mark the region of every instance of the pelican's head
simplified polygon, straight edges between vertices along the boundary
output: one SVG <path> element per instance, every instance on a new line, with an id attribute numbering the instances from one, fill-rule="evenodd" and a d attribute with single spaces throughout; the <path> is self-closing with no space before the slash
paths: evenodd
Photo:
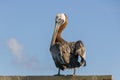
<path id="1" fill-rule="evenodd" d="M 68 23 L 68 19 L 66 15 L 67 14 L 62 13 L 61 14 L 57 14 L 55 21 L 55 27 L 54 31 L 57 33 L 61 26 L 61 28 L 63 27 L 63 29 L 67 26 L 65 25 L 64 24 L 67 24 Z M 64 25 L 64 26 L 63 26 L 61 25 Z"/>
<path id="2" fill-rule="evenodd" d="M 61 25 L 65 23 L 66 19 L 66 15 L 63 13 L 59 14 L 57 14 L 55 22 L 55 24 Z"/>

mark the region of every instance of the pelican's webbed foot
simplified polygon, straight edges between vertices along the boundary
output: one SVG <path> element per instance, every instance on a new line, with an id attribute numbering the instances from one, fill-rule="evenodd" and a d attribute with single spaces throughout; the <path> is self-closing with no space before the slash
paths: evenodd
<path id="1" fill-rule="evenodd" d="M 54 75 L 55 76 L 65 76 L 60 74 L 60 69 L 58 69 L 58 74 Z"/>

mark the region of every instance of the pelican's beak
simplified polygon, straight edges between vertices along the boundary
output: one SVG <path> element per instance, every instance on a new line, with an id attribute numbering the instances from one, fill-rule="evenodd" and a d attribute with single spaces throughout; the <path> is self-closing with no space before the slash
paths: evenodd
<path id="1" fill-rule="evenodd" d="M 57 35 L 59 30 L 60 24 L 56 22 L 55 25 L 54 32 L 52 37 L 51 46 L 54 45 Z"/>

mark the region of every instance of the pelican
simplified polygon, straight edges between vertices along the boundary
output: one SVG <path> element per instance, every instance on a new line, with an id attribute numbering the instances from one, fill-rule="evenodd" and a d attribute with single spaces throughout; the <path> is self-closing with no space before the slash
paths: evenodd
<path id="1" fill-rule="evenodd" d="M 80 67 L 81 66 L 86 66 L 86 49 L 82 41 L 80 40 L 79 40 L 75 42 L 68 42 L 62 38 L 62 32 L 66 27 L 68 23 L 68 18 L 66 14 L 64 13 L 60 13 L 62 14 L 57 14 L 55 21 L 55 26 L 51 42 L 50 46 L 50 50 L 51 54 L 56 66 L 58 69 L 58 74 L 56 75 L 60 75 L 60 70 L 69 69 L 74 69 L 73 75 L 77 74 L 76 73 L 76 68 Z M 77 58 L 81 57 L 80 58 L 80 59 Z"/>

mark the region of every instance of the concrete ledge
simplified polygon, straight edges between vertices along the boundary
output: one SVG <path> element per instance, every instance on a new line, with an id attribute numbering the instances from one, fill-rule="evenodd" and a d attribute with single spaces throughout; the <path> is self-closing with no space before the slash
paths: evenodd
<path id="1" fill-rule="evenodd" d="M 0 80 L 113 80 L 112 77 L 112 75 L 100 75 L 102 76 L 96 75 L 92 75 L 90 76 L 0 76 Z"/>

